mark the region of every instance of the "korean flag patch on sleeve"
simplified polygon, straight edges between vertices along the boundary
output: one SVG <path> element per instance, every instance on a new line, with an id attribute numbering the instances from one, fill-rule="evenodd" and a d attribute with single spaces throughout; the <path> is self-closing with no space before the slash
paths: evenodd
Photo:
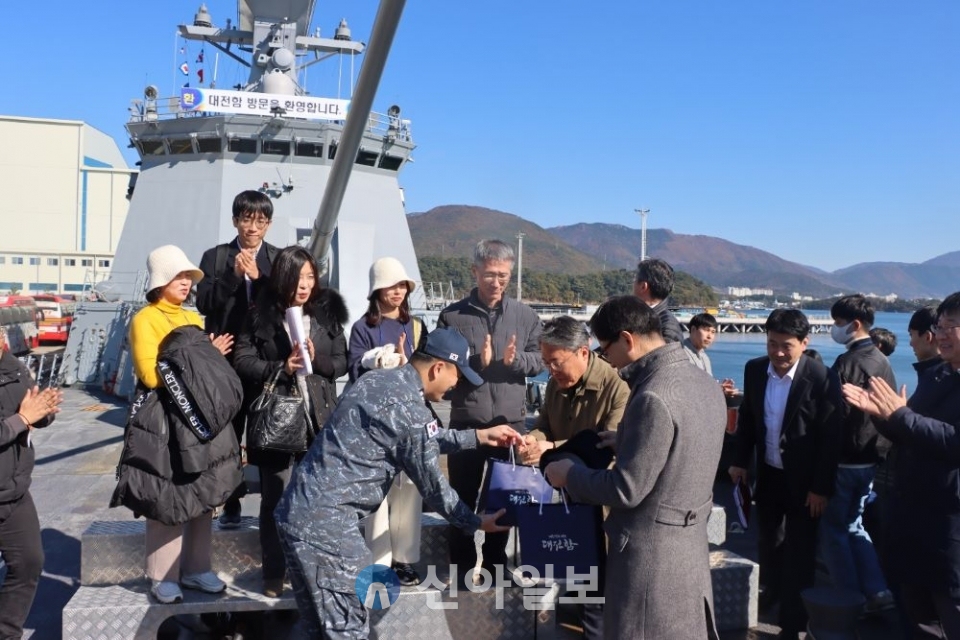
<path id="1" fill-rule="evenodd" d="M 440 428 L 437 420 L 435 419 L 425 425 L 426 432 L 428 438 L 433 438 L 437 436 L 440 432 Z"/>

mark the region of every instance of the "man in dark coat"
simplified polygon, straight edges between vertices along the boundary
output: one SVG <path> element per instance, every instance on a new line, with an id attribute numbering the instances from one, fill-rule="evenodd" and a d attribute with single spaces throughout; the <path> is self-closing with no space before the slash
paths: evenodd
<path id="1" fill-rule="evenodd" d="M 912 627 L 913 638 L 960 638 L 960 291 L 946 297 L 937 310 L 938 319 L 934 329 L 943 363 L 922 373 L 915 393 L 907 401 L 905 387 L 898 393 L 880 377 L 871 378 L 868 390 L 850 383 L 843 386 L 844 397 L 855 407 L 877 418 L 877 429 L 892 441 L 897 452 L 887 562 L 891 582 L 899 587 L 901 600 Z"/>
<path id="2" fill-rule="evenodd" d="M 242 327 L 244 318 L 253 301 L 253 285 L 270 275 L 271 265 L 279 250 L 263 240 L 272 220 L 273 206 L 268 196 L 258 191 L 247 190 L 235 196 L 232 208 L 232 220 L 238 234 L 232 241 L 207 250 L 203 255 L 199 265 L 204 276 L 197 286 L 197 309 L 205 318 L 206 333 L 237 335 Z M 224 506 L 224 512 L 219 521 L 222 528 L 234 528 L 239 526 L 241 510 L 240 498 L 245 492 L 242 484 Z M 243 409 L 235 416 L 233 424 L 238 444 L 242 441 L 246 419 L 246 409 L 254 398 L 244 398 Z"/>
<path id="3" fill-rule="evenodd" d="M 834 493 L 824 512 L 819 532 L 823 558 L 835 586 L 859 592 L 866 598 L 865 610 L 870 613 L 894 607 L 893 594 L 887 587 L 871 537 L 863 525 L 864 508 L 874 485 L 877 467 L 885 459 L 890 447 L 890 441 L 879 435 L 872 417 L 844 403 L 840 407 L 843 437 Z M 874 346 L 870 333 L 874 318 L 874 308 L 864 296 L 855 294 L 841 297 L 831 306 L 831 315 L 835 322 L 831 332 L 834 341 L 846 346 L 846 351 L 838 356 L 832 368 L 841 382 L 865 387 L 872 376 L 883 377 L 891 387 L 897 386 L 888 358 Z"/>
<path id="4" fill-rule="evenodd" d="M 7 575 L 0 588 L 0 638 L 20 638 L 37 589 L 44 559 L 37 511 L 29 491 L 34 463 L 34 449 L 30 440 L 30 432 L 35 428 L 45 427 L 52 422 L 62 400 L 62 394 L 57 389 L 37 389 L 29 371 L 20 361 L 6 350 L 6 334 L 0 327 L 0 551 L 7 566 Z"/>
<path id="5" fill-rule="evenodd" d="M 806 614 L 800 594 L 803 589 L 814 585 L 817 525 L 829 498 L 834 492 L 836 470 L 840 454 L 842 432 L 838 407 L 842 401 L 836 376 L 821 363 L 804 354 L 809 340 L 810 325 L 805 315 L 797 309 L 776 309 L 765 322 L 768 355 L 747 362 L 744 373 L 744 397 L 739 411 L 734 460 L 729 472 L 734 483 L 747 482 L 747 472 L 754 449 L 757 453 L 757 475 L 755 495 L 762 592 L 761 609 L 780 601 L 779 623 L 782 629 L 779 637 L 796 640 L 806 624 Z"/>
<path id="6" fill-rule="evenodd" d="M 692 640 L 718 637 L 715 625 L 706 524 L 712 508 L 712 485 L 721 450 L 726 406 L 721 388 L 707 373 L 691 365 L 680 343 L 665 344 L 655 311 L 634 296 L 623 296 L 603 302 L 589 323 L 611 365 L 617 367 L 631 389 L 628 404 L 616 436 L 616 462 L 612 468 L 595 470 L 567 459 L 549 463 L 544 472 L 555 487 L 566 487 L 573 501 L 611 507 L 604 527 L 609 541 L 604 590 L 604 637 L 617 640 L 674 638 Z"/>
<path id="7" fill-rule="evenodd" d="M 666 261 L 655 258 L 648 258 L 638 263 L 636 277 L 634 284 L 634 295 L 651 307 L 657 315 L 660 323 L 661 335 L 667 343 L 683 341 L 682 328 L 679 322 L 668 308 L 668 300 L 674 286 L 674 270 Z"/>

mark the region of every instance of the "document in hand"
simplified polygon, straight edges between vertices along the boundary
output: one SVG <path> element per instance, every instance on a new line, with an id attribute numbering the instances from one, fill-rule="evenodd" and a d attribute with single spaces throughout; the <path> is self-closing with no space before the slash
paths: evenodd
<path id="1" fill-rule="evenodd" d="M 304 327 L 302 309 L 300 306 L 289 307 L 286 311 L 286 319 L 290 332 L 291 345 L 298 344 L 304 364 L 298 372 L 301 375 L 308 375 L 313 373 L 312 368 L 312 364 L 306 342 L 307 337 Z"/>
<path id="2" fill-rule="evenodd" d="M 737 512 L 738 519 L 741 526 L 746 529 L 748 525 L 752 499 L 751 492 L 748 485 L 745 481 L 741 480 L 733 487 L 733 497 Z"/>

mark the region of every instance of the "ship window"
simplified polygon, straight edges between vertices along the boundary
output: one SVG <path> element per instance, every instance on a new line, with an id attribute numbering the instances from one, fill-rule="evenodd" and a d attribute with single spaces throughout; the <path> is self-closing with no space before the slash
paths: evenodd
<path id="1" fill-rule="evenodd" d="M 323 154 L 323 143 L 305 142 L 297 142 L 296 145 L 295 152 L 297 156 L 312 157 L 322 158 Z"/>
<path id="2" fill-rule="evenodd" d="M 365 151 L 361 149 L 357 154 L 356 163 L 360 165 L 369 166 L 376 166 L 378 155 L 376 152 Z"/>
<path id="3" fill-rule="evenodd" d="M 249 153 L 253 154 L 257 153 L 257 140 L 252 138 L 231 138 L 228 142 L 228 150 L 232 152 L 241 153 Z"/>
<path id="4" fill-rule="evenodd" d="M 379 167 L 385 169 L 393 171 L 398 171 L 403 162 L 403 158 L 391 156 L 386 154 L 381 157 L 379 164 Z"/>
<path id="5" fill-rule="evenodd" d="M 193 149 L 192 140 L 189 138 L 181 138 L 179 139 L 170 139 L 168 142 L 170 149 L 170 153 L 173 155 L 188 154 L 193 154 Z"/>
<path id="6" fill-rule="evenodd" d="M 196 139 L 199 153 L 218 153 L 222 151 L 222 139 L 219 137 L 201 137 Z"/>
<path id="7" fill-rule="evenodd" d="M 329 145 L 328 150 L 328 159 L 332 160 L 335 158 L 338 144 L 334 143 Z"/>
<path id="8" fill-rule="evenodd" d="M 290 155 L 290 140 L 264 140 L 262 144 L 262 151 L 264 154 L 283 155 Z"/>
<path id="9" fill-rule="evenodd" d="M 138 145 L 143 156 L 158 155 L 165 155 L 165 149 L 162 140 L 141 140 Z"/>

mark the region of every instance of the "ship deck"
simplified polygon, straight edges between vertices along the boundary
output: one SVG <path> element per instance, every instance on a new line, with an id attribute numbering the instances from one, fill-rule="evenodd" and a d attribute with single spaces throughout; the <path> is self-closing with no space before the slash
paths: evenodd
<path id="1" fill-rule="evenodd" d="M 126 417 L 126 403 L 112 396 L 77 388 L 65 389 L 62 412 L 51 427 L 34 433 L 37 458 L 31 490 L 40 516 L 41 532 L 46 561 L 37 596 L 26 625 L 25 637 L 37 640 L 54 640 L 61 637 L 61 611 L 80 586 L 80 541 L 82 532 L 94 521 L 132 519 L 127 509 L 109 509 L 107 505 L 115 485 L 115 468 L 121 452 L 123 427 Z M 895 638 L 896 620 L 892 613 L 882 617 L 862 621 L 859 629 L 862 640 L 885 640 Z M 756 559 L 756 543 L 750 532 L 740 534 L 729 532 L 725 547 L 738 554 Z M 778 629 L 764 622 L 757 629 L 722 634 L 723 640 L 744 640 L 774 637 Z M 258 508 L 257 495 L 244 497 L 244 514 L 255 516 Z M 550 634 L 557 640 L 581 636 L 559 627 Z M 728 485 L 716 487 L 715 496 L 718 504 L 731 494 Z M 770 616 L 761 614 L 761 621 L 770 620 Z M 561 610 L 559 618 L 568 618 Z"/>

